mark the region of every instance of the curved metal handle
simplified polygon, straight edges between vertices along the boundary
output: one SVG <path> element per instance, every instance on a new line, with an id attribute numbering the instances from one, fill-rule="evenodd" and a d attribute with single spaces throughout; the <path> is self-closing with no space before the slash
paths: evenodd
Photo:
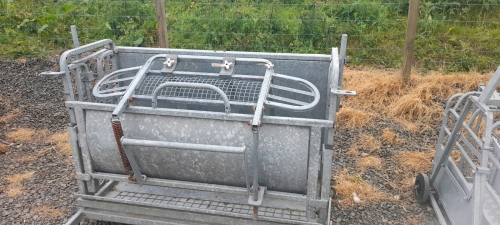
<path id="1" fill-rule="evenodd" d="M 224 102 L 225 107 L 225 111 L 226 113 L 230 113 L 230 105 L 229 100 L 227 96 L 222 90 L 215 86 L 208 84 L 191 83 L 181 82 L 165 82 L 157 87 L 154 91 L 152 101 L 152 107 L 155 108 L 157 107 L 157 99 L 161 89 L 168 87 L 178 87 L 191 88 L 208 89 L 217 92 L 222 98 Z"/>
<path id="2" fill-rule="evenodd" d="M 99 99 L 104 99 L 108 98 L 119 97 L 123 95 L 128 87 L 129 86 L 118 88 L 120 89 L 109 89 L 101 90 L 102 86 L 104 85 L 111 84 L 116 82 L 125 81 L 130 81 L 135 78 L 135 73 L 142 68 L 139 66 L 137 67 L 132 67 L 115 71 L 109 74 L 101 79 L 95 84 L 92 92 L 93 96 Z M 134 74 L 134 76 L 129 77 L 115 80 L 111 80 L 113 79 L 126 74 Z"/>
<path id="3" fill-rule="evenodd" d="M 287 88 L 279 86 L 274 85 L 270 88 L 275 88 L 287 90 L 295 93 L 313 96 L 314 100 L 310 103 L 305 103 L 288 99 L 281 97 L 271 95 L 267 97 L 269 97 L 281 100 L 288 102 L 300 104 L 300 106 L 289 105 L 277 102 L 269 101 L 267 99 L 266 104 L 268 106 L 272 106 L 280 108 L 293 110 L 300 111 L 308 110 L 316 106 L 320 99 L 320 95 L 319 91 L 315 85 L 308 81 L 304 79 L 299 78 L 280 74 L 274 74 L 273 77 L 275 77 L 294 81 L 299 82 L 311 90 L 311 92 L 308 92 L 290 88 Z"/>

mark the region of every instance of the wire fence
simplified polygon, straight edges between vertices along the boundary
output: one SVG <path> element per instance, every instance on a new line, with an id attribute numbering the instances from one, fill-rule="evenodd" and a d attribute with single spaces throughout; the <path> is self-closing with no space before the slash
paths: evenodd
<path id="1" fill-rule="evenodd" d="M 347 50 L 353 64 L 370 64 L 388 67 L 399 67 L 402 63 L 409 1 L 396 0 L 392 2 L 359 0 L 280 0 L 210 0 L 196 1 L 179 0 L 165 2 L 170 48 L 204 49 L 237 51 L 295 52 L 300 53 L 330 53 L 331 47 L 338 46 L 343 32 L 349 35 Z M 113 39 L 118 45 L 158 47 L 157 26 L 153 0 L 58 0 L 50 1 L 28 0 L 0 0 L 0 58 L 35 57 L 59 53 L 73 46 L 69 27 L 74 24 L 78 27 L 80 42 L 84 44 L 105 38 Z M 415 46 L 414 66 L 418 68 L 448 71 L 490 71 L 498 66 L 500 57 L 500 0 L 462 0 L 461 3 L 446 0 L 442 1 L 421 1 Z"/>

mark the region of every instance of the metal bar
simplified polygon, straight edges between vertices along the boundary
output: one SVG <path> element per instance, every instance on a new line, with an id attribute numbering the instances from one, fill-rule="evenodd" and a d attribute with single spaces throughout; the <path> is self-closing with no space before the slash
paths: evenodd
<path id="1" fill-rule="evenodd" d="M 430 196 L 431 203 L 433 207 L 439 222 L 442 225 L 448 225 L 444 216 L 441 211 L 437 202 L 433 195 L 433 194 L 428 195 Z"/>
<path id="2" fill-rule="evenodd" d="M 481 155 L 473 146 L 463 134 L 460 134 L 460 138 L 464 143 L 465 145 L 470 151 L 472 153 L 478 157 L 482 156 Z M 463 157 L 464 156 L 468 155 L 470 156 L 463 148 L 459 143 L 455 143 L 455 146 L 457 146 Z M 446 133 L 449 135 L 450 135 L 450 131 L 446 128 L 444 128 Z M 470 158 L 468 160 L 466 159 L 469 163 L 469 164 L 474 165 Z M 443 150 L 442 148 L 441 150 Z"/>
<path id="3" fill-rule="evenodd" d="M 111 93 L 117 91 L 125 90 L 129 87 L 127 86 L 125 87 L 121 87 L 109 89 L 104 90 L 100 91 L 100 95 L 101 94 Z"/>
<path id="4" fill-rule="evenodd" d="M 219 77 L 219 73 L 200 72 L 182 71 L 174 71 L 170 74 L 175 75 L 195 76 L 202 76 L 215 77 Z M 252 79 L 262 81 L 264 77 L 263 76 L 253 75 L 234 74 L 234 75 L 230 76 L 233 78 L 244 79 Z M 163 73 L 159 70 L 149 70 L 148 73 L 153 74 L 161 74 Z"/>
<path id="5" fill-rule="evenodd" d="M 310 128 L 309 143 L 309 158 L 308 165 L 307 196 L 308 200 L 314 199 L 318 199 L 318 178 L 320 159 L 321 137 L 321 128 Z M 311 220 L 316 218 L 316 208 L 309 206 L 307 206 L 307 218 Z"/>
<path id="6" fill-rule="evenodd" d="M 89 174 L 93 173 L 94 169 L 92 160 L 89 148 L 88 148 L 86 132 L 85 115 L 85 111 L 81 108 L 74 108 L 77 123 L 78 137 L 78 142 L 80 146 L 81 150 L 83 165 L 84 169 L 84 173 Z M 96 191 L 97 183 L 95 179 L 91 179 L 91 180 L 87 182 L 87 188 L 88 192 L 95 193 Z"/>
<path id="7" fill-rule="evenodd" d="M 287 87 L 277 85 L 273 84 L 270 85 L 271 88 L 283 90 L 295 93 L 297 93 L 310 96 L 315 96 L 315 94 L 314 93 L 301 90 Z"/>
<path id="8" fill-rule="evenodd" d="M 174 102 L 183 103 L 190 103 L 188 104 L 194 103 L 202 105 L 219 104 L 225 104 L 223 100 L 200 99 L 194 99 L 179 97 L 170 97 L 158 96 L 159 101 L 160 100 L 166 100 Z M 229 104 L 235 106 L 254 106 L 254 102 L 247 102 L 229 101 Z M 134 95 L 133 98 L 135 100 L 144 100 L 151 101 L 152 97 L 149 95 Z M 185 108 L 178 108 L 180 109 L 184 109 L 185 111 Z"/>
<path id="9" fill-rule="evenodd" d="M 114 51 L 110 50 L 107 50 L 97 58 L 97 62 L 96 64 L 98 76 L 98 79 L 102 79 L 104 76 L 104 71 L 103 67 L 102 62 L 104 58 L 110 56 L 114 54 Z"/>
<path id="10" fill-rule="evenodd" d="M 339 63 L 339 73 L 338 86 L 339 90 L 342 89 L 343 79 L 343 75 L 344 67 L 346 63 L 346 49 L 348 36 L 347 34 L 343 34 L 341 40 L 340 52 Z"/>
<path id="11" fill-rule="evenodd" d="M 256 104 L 254 116 L 251 122 L 252 128 L 255 131 L 257 131 L 260 125 L 263 112 L 264 102 L 266 101 L 270 86 L 270 83 L 274 72 L 272 68 L 270 68 L 266 70 L 266 71 L 263 82 L 261 88 L 257 104 Z"/>
<path id="12" fill-rule="evenodd" d="M 212 184 L 199 183 L 193 182 L 153 178 L 149 178 L 143 182 L 145 185 L 149 185 L 165 187 L 173 188 L 186 189 L 205 191 L 214 192 L 219 192 L 231 194 L 245 195 L 245 197 L 248 193 L 246 188 L 237 187 Z M 296 201 L 306 204 L 307 200 L 305 196 L 301 194 L 288 193 L 284 192 L 272 191 L 267 191 L 266 198 L 269 198 L 285 200 Z M 122 182 L 129 182 L 127 175 L 114 174 L 102 173 L 93 173 L 89 175 L 95 179 L 112 180 Z"/>
<path id="13" fill-rule="evenodd" d="M 249 169 L 248 165 L 247 152 L 244 152 L 243 154 L 244 158 L 245 174 L 245 179 L 247 191 L 247 194 L 251 194 L 251 188 L 249 178 L 250 180 L 249 173 Z"/>
<path id="14" fill-rule="evenodd" d="M 120 143 L 125 153 L 132 170 L 133 174 L 135 177 L 135 179 L 140 186 L 143 186 L 145 178 L 140 171 L 140 169 L 136 161 L 132 151 L 128 148 L 127 149 L 123 143 Z M 121 139 L 123 142 L 124 137 L 122 137 Z"/>
<path id="15" fill-rule="evenodd" d="M 135 146 L 154 147 L 165 148 L 185 150 L 202 151 L 215 152 L 219 152 L 237 154 L 243 154 L 246 148 L 245 146 L 239 147 L 224 146 L 216 145 L 196 144 L 188 143 L 168 142 L 162 141 L 140 140 L 136 139 L 122 138 L 121 141 L 122 145 L 129 146 Z"/>
<path id="16" fill-rule="evenodd" d="M 74 48 L 76 48 L 80 46 L 78 38 L 76 26 L 74 25 L 72 25 L 70 26 L 72 37 Z"/>
<path id="17" fill-rule="evenodd" d="M 110 192 L 118 182 L 116 181 L 108 181 L 104 186 L 100 188 L 100 190 L 96 193 L 94 194 L 97 196 L 103 196 Z"/>
<path id="18" fill-rule="evenodd" d="M 89 60 L 93 58 L 102 54 L 103 53 L 110 51 L 112 52 L 112 50 L 105 49 L 101 49 L 91 54 L 79 59 L 72 61 L 70 65 L 75 64 L 84 63 Z"/>
<path id="19" fill-rule="evenodd" d="M 107 81 L 102 83 L 102 85 L 107 84 L 111 84 L 124 81 L 132 80 L 135 78 L 133 77 L 125 77 L 127 78 L 122 78 L 114 80 L 107 80 Z"/>
<path id="20" fill-rule="evenodd" d="M 330 195 L 331 187 L 330 189 L 331 181 L 331 172 L 332 164 L 333 150 L 329 149 L 326 149 L 324 145 L 322 147 L 322 163 L 321 168 L 322 166 L 321 186 L 321 190 L 320 199 L 323 200 L 330 200 Z M 319 217 L 321 222 L 326 223 L 328 220 L 329 213 L 323 209 L 322 210 L 321 208 Z"/>
<path id="21" fill-rule="evenodd" d="M 490 196 L 492 196 L 492 197 L 499 206 L 500 204 L 500 198 L 497 193 L 492 187 L 490 184 L 486 183 L 485 188 L 486 186 L 486 190 L 490 192 Z"/>
<path id="22" fill-rule="evenodd" d="M 77 204 L 93 209 L 100 209 L 94 211 L 101 212 L 104 210 L 115 213 L 121 211 L 127 212 L 116 218 L 124 218 L 122 216 L 138 214 L 138 217 L 127 217 L 135 220 L 136 224 L 142 224 L 147 218 L 151 218 L 153 214 L 160 214 L 160 218 L 170 219 L 168 217 L 176 219 L 186 220 L 188 218 L 197 218 L 201 217 L 203 224 L 207 224 L 209 218 L 211 224 L 260 224 L 267 225 L 276 224 L 319 225 L 319 223 L 295 220 L 270 217 L 263 217 L 258 221 L 252 221 L 252 215 L 232 212 L 221 211 L 206 209 L 196 208 L 185 206 L 173 205 L 149 202 L 140 202 L 122 199 L 108 198 L 97 196 L 86 196 L 76 195 L 81 198 Z M 131 220 L 123 220 L 119 222 L 131 223 Z M 103 213 L 103 215 L 108 215 L 111 213 Z M 246 219 L 244 220 L 236 220 L 238 219 Z M 201 221 L 197 221 L 198 225 Z M 186 223 L 191 225 L 194 223 Z M 210 216 L 216 216 L 215 218 Z"/>
<path id="23" fill-rule="evenodd" d="M 253 201 L 257 201 L 258 199 L 259 183 L 258 185 L 259 166 L 258 155 L 259 157 L 258 150 L 259 136 L 258 132 L 254 132 L 253 135 L 252 163 L 253 167 L 253 191 L 252 195 Z"/>
<path id="24" fill-rule="evenodd" d="M 76 85 L 78 96 L 79 101 L 84 101 L 83 88 L 82 80 L 81 75 L 81 71 L 80 67 L 77 67 L 75 73 L 75 79 Z"/>
<path id="25" fill-rule="evenodd" d="M 155 108 L 157 107 L 157 99 L 161 89 L 168 87 L 182 87 L 191 88 L 208 89 L 216 92 L 220 95 L 224 102 L 225 107 L 225 111 L 226 113 L 230 113 L 230 105 L 229 100 L 227 96 L 222 90 L 215 86 L 208 84 L 191 83 L 181 82 L 165 82 L 157 87 L 154 91 L 152 98 L 152 107 Z"/>
<path id="26" fill-rule="evenodd" d="M 69 141 L 72 153 L 73 162 L 75 167 L 75 172 L 78 173 L 84 173 L 84 169 L 83 164 L 81 150 L 79 147 L 78 142 L 77 128 L 76 125 L 72 124 L 68 124 L 67 128 L 68 130 Z M 83 194 L 87 194 L 87 188 L 85 182 L 81 180 L 77 180 L 79 191 L 79 193 Z"/>
<path id="27" fill-rule="evenodd" d="M 72 49 L 65 52 L 61 55 L 60 60 L 60 66 L 67 66 L 68 64 L 67 58 L 71 56 L 72 56 L 84 53 L 88 51 L 92 50 L 109 45 L 111 50 L 112 50 L 116 47 L 115 46 L 112 40 L 108 39 L 104 39 L 89 44 Z M 61 68 L 61 71 L 64 71 L 64 68 Z"/>
<path id="28" fill-rule="evenodd" d="M 328 73 L 327 86 L 327 90 L 331 90 L 332 88 L 337 87 L 336 81 L 338 74 L 339 65 L 338 60 L 338 48 L 332 48 L 330 65 Z M 329 120 L 333 122 L 336 118 L 336 114 L 337 110 L 338 112 L 337 103 L 340 99 L 338 95 L 333 95 L 329 92 L 327 92 L 326 99 L 326 106 L 325 119 Z M 333 125 L 324 129 L 323 138 L 323 142 L 327 145 L 333 145 L 334 139 L 334 132 Z M 337 61 L 334 60 L 337 59 Z"/>
<path id="29" fill-rule="evenodd" d="M 228 114 L 220 112 L 212 112 L 208 113 L 201 111 L 176 109 L 160 108 L 133 106 L 123 111 L 127 113 L 136 113 L 148 115 L 184 117 L 221 120 L 247 122 L 253 117 L 252 115 L 232 113 Z M 301 118 L 285 117 L 271 116 L 267 116 L 262 119 L 262 123 L 270 124 L 287 125 L 309 127 L 333 127 L 333 121 L 325 120 Z M 112 112 L 117 105 L 98 103 L 71 101 L 66 101 L 65 103 L 66 107 L 70 108 L 79 107 L 88 110 L 107 111 Z"/>
<path id="30" fill-rule="evenodd" d="M 201 50 L 181 49 L 162 49 L 139 47 L 132 47 L 118 46 L 115 48 L 115 52 L 124 53 L 132 53 L 155 54 L 173 54 L 177 55 L 190 54 L 194 54 L 200 56 L 211 56 L 216 55 L 222 57 L 226 56 L 229 57 L 246 57 L 261 58 L 279 60 L 288 60 L 311 61 L 322 61 L 329 62 L 331 59 L 330 55 L 324 54 L 308 54 L 286 53 L 274 53 L 252 52 L 226 51 Z"/>
<path id="31" fill-rule="evenodd" d="M 487 84 L 483 91 L 481 93 L 479 97 L 479 102 L 484 103 L 486 104 L 489 99 L 490 99 L 492 95 L 496 90 L 500 83 L 500 66 L 499 66 L 488 83 Z"/>
<path id="32" fill-rule="evenodd" d="M 84 213 L 83 213 L 85 209 L 84 208 L 80 208 L 64 225 L 79 225 L 82 220 L 84 219 L 85 215 Z"/>
<path id="33" fill-rule="evenodd" d="M 305 102 L 304 102 L 288 98 L 278 96 L 269 94 L 268 93 L 267 98 L 278 100 L 280 101 L 292 103 L 300 106 L 304 106 L 310 104 Z M 280 103 L 269 104 L 269 100 L 266 105 L 273 105 L 278 104 Z M 287 106 L 289 105 L 281 104 Z"/>
<path id="34" fill-rule="evenodd" d="M 123 110 L 127 107 L 129 102 L 129 98 L 131 98 L 135 92 L 137 86 L 142 83 L 143 79 L 145 78 L 146 74 L 153 62 L 157 60 L 157 59 L 164 58 L 168 55 L 164 54 L 160 54 L 162 55 L 157 55 L 150 57 L 137 73 L 134 80 L 130 83 L 127 90 L 123 95 L 115 109 L 112 113 L 113 116 L 117 116 L 118 117 L 122 114 Z"/>
<path id="35" fill-rule="evenodd" d="M 477 225 L 481 225 L 482 223 L 483 218 L 484 214 L 483 210 L 484 202 L 485 190 L 487 174 L 479 172 L 477 169 L 474 177 L 474 194 L 473 215 L 473 224 Z M 489 153 L 490 152 L 483 149 L 482 156 L 480 163 L 480 167 L 478 169 L 481 169 L 482 167 L 487 168 L 488 164 Z M 500 72 L 499 75 L 500 77 Z"/>

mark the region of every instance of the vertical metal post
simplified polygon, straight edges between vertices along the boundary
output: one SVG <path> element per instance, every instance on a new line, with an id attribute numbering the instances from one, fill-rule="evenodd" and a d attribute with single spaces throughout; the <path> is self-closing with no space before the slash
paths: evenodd
<path id="1" fill-rule="evenodd" d="M 315 127 L 311 127 L 309 137 L 309 158 L 308 167 L 307 190 L 307 200 L 314 200 L 318 198 L 318 182 L 320 162 L 321 137 L 321 128 Z M 316 207 L 311 206 L 307 204 L 307 208 L 306 215 L 310 221 L 314 221 L 316 218 Z"/>
<path id="2" fill-rule="evenodd" d="M 253 183 L 252 192 L 253 190 L 252 197 L 253 201 L 258 201 L 258 195 L 259 189 L 258 178 L 259 172 L 258 149 L 259 137 L 258 130 L 253 130 L 253 148 L 252 155 L 253 175 Z M 253 206 L 253 214 L 254 220 L 258 220 L 258 208 L 257 206 Z"/>
<path id="3" fill-rule="evenodd" d="M 168 38 L 168 34 L 166 21 L 165 4 L 165 0 L 154 0 L 156 15 L 158 30 L 158 37 L 159 43 L 161 48 L 167 48 L 169 47 Z"/>
<path id="4" fill-rule="evenodd" d="M 408 17 L 405 44 L 402 75 L 403 81 L 406 86 L 410 81 L 411 68 L 412 64 L 413 55 L 415 38 L 418 19 L 419 9 L 419 0 L 410 0 L 410 3 L 408 13 Z"/>
<path id="5" fill-rule="evenodd" d="M 79 147 L 78 142 L 77 129 L 76 125 L 70 123 L 67 127 L 70 145 L 72 152 L 73 164 L 74 162 L 76 172 L 79 173 L 85 173 L 83 166 L 83 163 L 81 154 L 81 150 Z M 77 180 L 80 195 L 81 194 L 87 194 L 87 188 L 85 182 L 81 180 Z"/>
<path id="6" fill-rule="evenodd" d="M 78 38 L 76 26 L 74 25 L 72 25 L 70 26 L 71 30 L 72 37 L 74 48 L 76 48 L 80 46 Z"/>

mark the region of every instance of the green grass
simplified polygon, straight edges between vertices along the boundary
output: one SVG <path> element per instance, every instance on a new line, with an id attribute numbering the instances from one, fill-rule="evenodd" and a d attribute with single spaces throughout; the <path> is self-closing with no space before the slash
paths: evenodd
<path id="1" fill-rule="evenodd" d="M 185 48 L 242 51 L 292 52 L 303 53 L 329 53 L 331 47 L 339 45 L 340 35 L 344 33 L 349 34 L 348 53 L 353 64 L 374 64 L 389 67 L 400 67 L 402 59 L 408 6 L 407 1 L 395 0 L 388 2 L 381 0 L 330 0 L 326 1 L 314 0 L 207 0 L 197 1 L 175 0 L 166 2 L 170 46 L 174 48 Z M 155 14 L 153 0 L 60 0 L 56 2 L 32 0 L 0 0 L 0 57 L 7 58 L 30 57 L 43 57 L 49 54 L 59 54 L 72 46 L 69 26 L 75 24 L 78 28 L 81 45 L 105 38 L 113 39 L 118 45 L 156 47 L 157 39 Z M 490 71 L 499 64 L 500 52 L 498 45 L 500 38 L 500 0 L 466 0 L 461 3 L 446 1 L 421 1 L 415 53 L 415 65 L 422 69 L 437 69 L 447 71 Z"/>

